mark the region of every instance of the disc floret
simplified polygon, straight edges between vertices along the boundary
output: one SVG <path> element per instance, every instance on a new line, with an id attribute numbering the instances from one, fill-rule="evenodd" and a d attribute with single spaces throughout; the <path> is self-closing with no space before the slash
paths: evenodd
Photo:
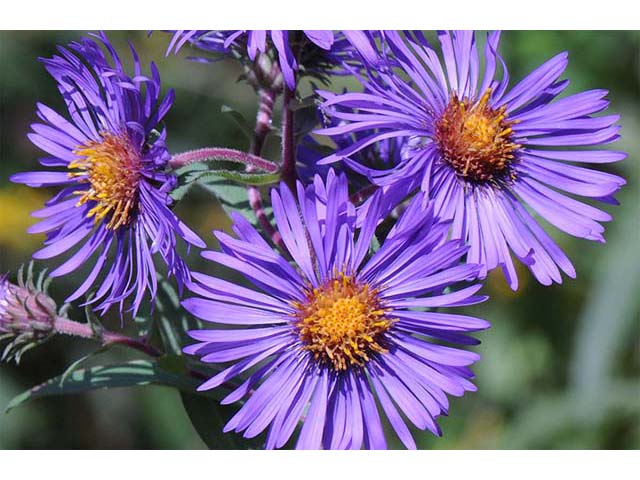
<path id="1" fill-rule="evenodd" d="M 339 272 L 335 277 L 317 288 L 312 288 L 307 291 L 305 301 L 293 303 L 296 310 L 296 325 L 299 337 L 304 345 L 304 349 L 311 351 L 317 361 L 331 366 L 336 371 L 342 371 L 352 366 L 362 366 L 369 361 L 372 353 L 385 353 L 384 334 L 393 324 L 379 298 L 377 289 L 372 289 L 368 284 L 359 282 L 351 276 Z"/>
<path id="2" fill-rule="evenodd" d="M 87 213 L 87 217 L 93 217 L 96 223 L 108 217 L 106 228 L 113 230 L 130 223 L 135 209 L 137 205 L 138 189 L 141 177 L 141 162 L 139 152 L 135 149 L 126 135 L 117 135 L 109 133 L 104 133 L 101 141 L 90 141 L 80 146 L 73 152 L 80 157 L 68 165 L 70 177 L 77 177 L 80 183 L 89 183 L 90 188 L 76 191 L 80 198 L 77 204 L 79 206 L 91 201 L 96 203 Z"/>
<path id="3" fill-rule="evenodd" d="M 509 178 L 514 154 L 521 146 L 512 141 L 512 127 L 515 122 L 507 119 L 506 104 L 496 109 L 490 106 L 491 89 L 488 89 L 476 103 L 467 98 L 460 100 L 455 92 L 436 125 L 435 140 L 444 161 L 454 169 L 458 177 L 480 184 Z"/>

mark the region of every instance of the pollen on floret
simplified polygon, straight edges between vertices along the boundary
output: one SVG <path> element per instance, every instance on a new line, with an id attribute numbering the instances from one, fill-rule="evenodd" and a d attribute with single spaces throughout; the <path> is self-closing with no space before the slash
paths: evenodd
<path id="1" fill-rule="evenodd" d="M 458 177 L 477 183 L 483 183 L 508 179 L 512 173 L 510 168 L 514 160 L 514 154 L 521 146 L 512 141 L 512 127 L 516 122 L 507 118 L 506 104 L 494 110 L 489 104 L 492 89 L 488 89 L 475 104 L 467 98 L 461 99 L 454 93 L 436 125 L 435 140 L 444 161 L 453 167 Z"/>
<path id="2" fill-rule="evenodd" d="M 79 158 L 68 165 L 70 171 L 69 176 L 77 178 L 79 182 L 89 184 L 89 190 L 79 190 L 73 193 L 80 196 L 77 207 L 91 201 L 96 204 L 87 212 L 87 217 L 93 217 L 96 223 L 106 219 L 108 229 L 115 230 L 124 225 L 129 224 L 138 203 L 138 189 L 141 178 L 141 162 L 139 154 L 126 135 L 116 135 L 108 133 L 103 133 L 101 141 L 90 141 L 77 147 L 74 152 Z"/>
<path id="3" fill-rule="evenodd" d="M 363 366 L 370 360 L 372 353 L 385 353 L 384 342 L 384 334 L 393 324 L 380 300 L 376 289 L 371 289 L 368 284 L 361 284 L 351 276 L 339 272 L 335 277 L 319 287 L 307 289 L 305 301 L 292 303 L 296 310 L 295 323 L 303 348 L 312 352 L 316 361 L 331 366 L 338 372 L 354 366 Z"/>

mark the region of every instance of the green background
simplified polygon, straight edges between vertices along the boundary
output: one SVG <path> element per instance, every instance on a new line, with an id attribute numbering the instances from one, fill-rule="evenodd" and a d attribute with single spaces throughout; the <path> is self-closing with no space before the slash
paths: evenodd
<path id="1" fill-rule="evenodd" d="M 517 293 L 510 291 L 499 273 L 490 274 L 484 289 L 493 299 L 467 311 L 490 320 L 494 327 L 481 335 L 481 362 L 476 366 L 478 392 L 451 401 L 450 417 L 439 419 L 444 436 L 438 439 L 427 433 L 413 432 L 421 448 L 640 448 L 640 191 L 640 87 L 640 34 L 636 32 L 579 31 L 539 32 L 504 32 L 500 46 L 514 82 L 557 52 L 568 49 L 571 59 L 564 77 L 572 79 L 568 92 L 597 88 L 610 89 L 611 111 L 622 113 L 622 139 L 613 148 L 627 150 L 630 158 L 618 164 L 604 166 L 607 170 L 624 176 L 628 182 L 618 196 L 621 206 L 605 208 L 616 216 L 606 233 L 607 243 L 602 245 L 552 232 L 577 267 L 578 279 L 545 288 L 537 284 L 527 271 L 520 267 L 521 288 Z M 178 393 L 165 387 L 139 387 L 36 400 L 7 414 L 0 413 L 0 448 L 204 448 L 183 410 Z M 51 193 L 9 184 L 7 177 L 14 172 L 37 168 L 38 150 L 26 138 L 30 123 L 36 120 L 35 104 L 38 100 L 62 112 L 63 107 L 54 83 L 36 58 L 53 54 L 55 46 L 77 38 L 85 32 L 0 32 L 0 272 L 15 271 L 41 243 L 43 237 L 24 233 L 32 222 L 28 212 L 39 208 Z M 187 48 L 177 57 L 164 58 L 168 34 L 118 31 L 109 34 L 125 58 L 127 38 L 132 40 L 144 60 L 156 60 L 165 85 L 175 88 L 178 100 L 166 119 L 171 151 L 215 145 L 247 149 L 245 138 L 229 116 L 220 113 L 222 105 L 229 105 L 251 119 L 255 114 L 255 95 L 248 85 L 236 81 L 241 71 L 233 61 L 205 64 L 186 62 Z M 20 365 L 0 364 L 0 408 L 18 393 L 63 371 L 69 364 L 96 347 L 89 342 L 59 337 L 26 354 Z M 229 227 L 225 215 L 207 197 L 196 192 L 178 207 L 178 213 L 214 247 L 210 230 Z M 55 280 L 52 294 L 60 300 L 79 280 L 72 276 Z M 115 349 L 97 358 L 94 363 L 105 363 L 131 357 L 128 352 Z M 271 139 L 265 154 L 275 160 L 278 150 L 277 140 Z M 111 329 L 120 329 L 119 318 L 107 318 L 106 323 Z M 189 264 L 201 266 L 197 256 L 190 255 Z M 340 79 L 339 86 L 349 85 L 349 80 Z M 81 320 L 80 310 L 72 312 Z"/>

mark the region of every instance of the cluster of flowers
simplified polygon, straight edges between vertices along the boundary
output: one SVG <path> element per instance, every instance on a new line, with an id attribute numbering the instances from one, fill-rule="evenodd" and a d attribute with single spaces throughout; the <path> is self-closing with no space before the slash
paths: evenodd
<path id="1" fill-rule="evenodd" d="M 562 283 L 561 271 L 573 278 L 576 273 L 569 259 L 539 223 L 536 215 L 570 235 L 604 243 L 602 223 L 612 219 L 607 213 L 572 196 L 615 204 L 614 193 L 626 182 L 620 177 L 572 163 L 601 164 L 625 159 L 623 152 L 593 148 L 617 140 L 619 115 L 596 115 L 608 107 L 605 90 L 592 90 L 558 98 L 569 82 L 560 78 L 568 63 L 566 52 L 553 57 L 510 89 L 508 69 L 498 50 L 500 33 L 489 32 L 482 51 L 473 32 L 438 32 L 439 49 L 434 48 L 420 32 L 372 31 L 174 31 L 166 53 L 175 53 L 187 43 L 200 50 L 202 62 L 224 55 L 241 60 L 254 76 L 256 90 L 271 101 L 283 93 L 286 112 L 302 78 L 326 80 L 333 74 L 353 76 L 363 88 L 339 93 L 317 89 L 319 128 L 314 133 L 332 138 L 335 151 L 326 156 L 310 136 L 291 150 L 287 137 L 292 125 L 283 125 L 282 182 L 269 192 L 275 227 L 262 217 L 263 234 L 241 214 L 232 214 L 234 236 L 215 231 L 221 250 L 201 252 L 204 258 L 241 274 L 253 288 L 190 270 L 176 250 L 178 239 L 201 249 L 207 245 L 172 212 L 172 197 L 180 156 L 168 153 L 161 124 L 175 99 L 171 89 L 162 97 L 159 72 L 152 62 L 147 76 L 132 46 L 134 73 L 129 75 L 104 33 L 72 43 L 42 63 L 55 80 L 68 109 L 65 116 L 40 103 L 29 139 L 47 155 L 39 160 L 47 170 L 15 174 L 11 180 L 32 187 L 61 187 L 35 216 L 43 219 L 29 230 L 48 235 L 34 259 L 48 259 L 74 251 L 50 276 L 67 275 L 94 259 L 88 276 L 66 300 L 75 301 L 94 288 L 90 303 L 101 313 L 113 305 L 134 312 L 155 297 L 158 282 L 154 260 L 158 255 L 181 288 L 184 284 L 194 294 L 181 305 L 195 317 L 224 327 L 188 332 L 196 342 L 183 350 L 204 362 L 230 364 L 200 386 L 207 391 L 239 376 L 243 382 L 221 402 L 244 402 L 225 428 L 252 438 L 267 430 L 266 448 L 279 448 L 287 444 L 300 424 L 297 448 L 386 448 L 385 421 L 408 448 L 416 448 L 407 423 L 441 434 L 435 418 L 448 412 L 448 396 L 475 390 L 471 366 L 480 356 L 461 347 L 479 343 L 471 334 L 490 327 L 485 320 L 435 309 L 473 305 L 487 298 L 476 294 L 488 272 L 500 266 L 511 288 L 519 288 L 512 256 L 524 264 L 541 284 Z M 5 280 L 0 280 L 0 318 L 6 315 Z"/>

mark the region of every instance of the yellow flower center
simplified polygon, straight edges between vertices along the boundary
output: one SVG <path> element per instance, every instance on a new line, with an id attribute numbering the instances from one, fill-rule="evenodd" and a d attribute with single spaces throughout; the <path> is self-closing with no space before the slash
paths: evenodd
<path id="1" fill-rule="evenodd" d="M 293 303 L 297 311 L 295 324 L 304 348 L 312 352 L 317 361 L 330 365 L 337 371 L 341 371 L 352 365 L 363 366 L 369 359 L 372 352 L 383 353 L 387 351 L 381 344 L 383 334 L 392 326 L 393 320 L 386 316 L 387 311 L 382 307 L 377 290 L 369 288 L 367 284 L 361 285 L 350 276 L 339 273 L 336 277 L 320 287 L 308 290 L 305 301 Z"/>
<path id="2" fill-rule="evenodd" d="M 72 177 L 79 177 L 79 182 L 91 184 L 89 189 L 76 191 L 75 194 L 80 195 L 77 207 L 89 202 L 95 202 L 95 206 L 88 212 L 87 217 L 93 217 L 96 223 L 108 217 L 107 229 L 115 230 L 131 221 L 133 211 L 137 205 L 138 190 L 141 174 L 141 161 L 138 153 L 125 135 L 102 134 L 102 142 L 90 141 L 77 147 L 74 153 L 80 157 L 68 165 L 69 170 L 78 170 L 68 173 Z"/>
<path id="3" fill-rule="evenodd" d="M 514 153 L 521 146 L 511 141 L 513 121 L 507 120 L 506 105 L 494 110 L 488 104 L 492 89 L 488 89 L 474 105 L 467 99 L 461 100 L 454 94 L 436 126 L 435 139 L 444 160 L 452 166 L 459 177 L 480 183 L 503 179 L 509 175 Z"/>

